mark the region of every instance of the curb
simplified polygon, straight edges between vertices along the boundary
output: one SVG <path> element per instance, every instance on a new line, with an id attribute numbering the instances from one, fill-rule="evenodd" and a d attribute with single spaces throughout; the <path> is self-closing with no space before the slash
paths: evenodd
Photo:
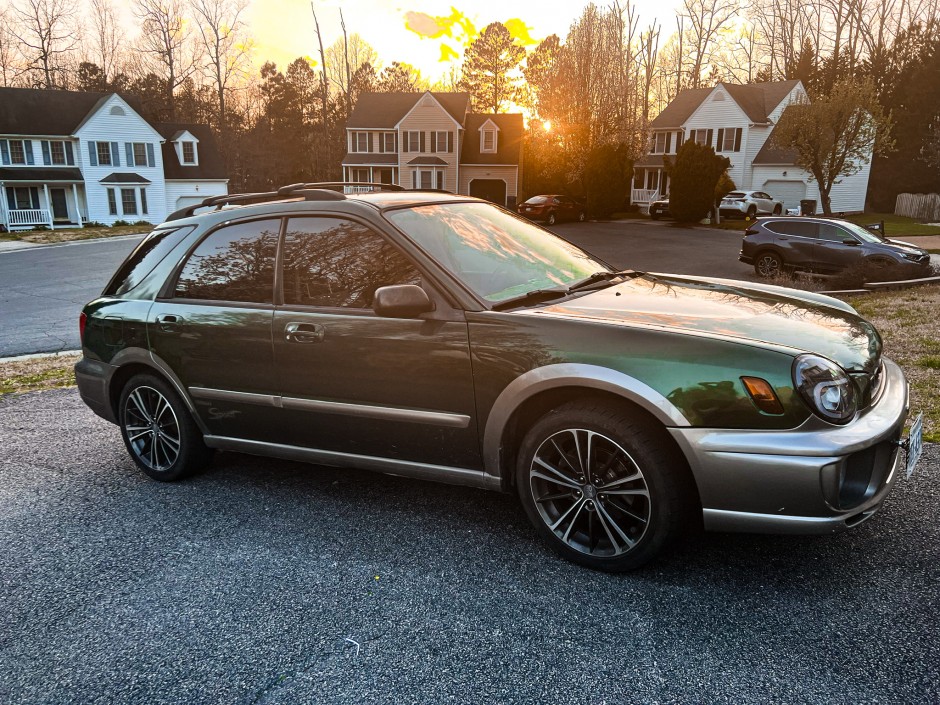
<path id="1" fill-rule="evenodd" d="M 837 290 L 825 291 L 817 292 L 826 295 L 851 295 L 872 293 L 883 290 L 899 290 L 923 285 L 940 284 L 940 276 L 907 280 L 903 280 L 888 282 L 874 282 L 863 285 L 863 289 Z"/>
<path id="2" fill-rule="evenodd" d="M 62 357 L 79 355 L 83 352 L 80 350 L 68 350 L 66 351 L 62 351 L 47 353 L 41 353 L 29 354 L 4 358 L 0 358 L 0 364 L 45 358 Z"/>
<path id="3" fill-rule="evenodd" d="M 0 241 L 0 254 L 38 248 L 58 247 L 69 246 L 106 241 L 118 241 L 144 237 L 147 233 L 134 233 L 109 237 L 91 238 L 76 240 L 70 240 L 61 242 L 39 243 L 35 243 L 12 240 L 10 241 Z"/>

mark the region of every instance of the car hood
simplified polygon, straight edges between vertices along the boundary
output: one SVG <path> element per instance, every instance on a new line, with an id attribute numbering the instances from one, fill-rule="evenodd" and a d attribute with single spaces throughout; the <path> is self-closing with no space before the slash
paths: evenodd
<path id="1" fill-rule="evenodd" d="M 845 303 L 827 296 L 778 287 L 738 281 L 667 275 L 642 275 L 625 282 L 556 303 L 527 310 L 526 314 L 562 317 L 606 324 L 650 328 L 726 338 L 748 344 L 786 348 L 790 353 L 813 352 L 826 356 L 853 372 L 873 372 L 879 363 L 882 346 L 880 336 L 872 325 L 859 316 Z"/>
<path id="2" fill-rule="evenodd" d="M 927 254 L 927 250 L 908 242 L 892 239 L 886 239 L 885 244 L 891 245 L 891 249 L 898 250 L 908 253 L 921 255 L 923 254 Z"/>

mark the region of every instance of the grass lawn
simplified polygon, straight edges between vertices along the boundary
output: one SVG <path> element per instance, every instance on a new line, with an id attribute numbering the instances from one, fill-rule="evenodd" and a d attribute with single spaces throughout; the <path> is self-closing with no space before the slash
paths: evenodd
<path id="1" fill-rule="evenodd" d="M 149 224 L 108 227 L 65 228 L 53 230 L 37 230 L 0 233 L 0 242 L 17 241 L 35 243 L 52 243 L 119 236 L 123 235 L 145 233 L 150 231 L 153 226 Z"/>
<path id="2" fill-rule="evenodd" d="M 863 226 L 884 221 L 886 237 L 893 237 L 925 235 L 940 235 L 940 227 L 927 225 L 910 218 L 891 214 L 873 213 L 846 216 L 845 219 Z M 743 231 L 748 223 L 742 219 L 723 219 L 720 224 L 711 224 L 713 228 L 738 231 Z"/>
<path id="3" fill-rule="evenodd" d="M 0 397 L 9 394 L 44 390 L 75 385 L 73 366 L 81 357 L 77 355 L 58 355 L 11 362 L 0 363 Z"/>

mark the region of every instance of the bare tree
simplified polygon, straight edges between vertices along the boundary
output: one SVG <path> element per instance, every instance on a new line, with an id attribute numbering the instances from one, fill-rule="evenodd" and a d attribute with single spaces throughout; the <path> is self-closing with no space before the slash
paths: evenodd
<path id="1" fill-rule="evenodd" d="M 642 102 L 642 124 L 645 129 L 648 125 L 651 106 L 651 100 L 653 93 L 652 88 L 656 76 L 661 26 L 655 21 L 640 35 L 640 48 L 638 65 L 641 73 L 641 94 L 644 98 Z"/>
<path id="2" fill-rule="evenodd" d="M 249 62 L 251 45 L 244 33 L 245 28 L 242 15 L 247 6 L 247 0 L 192 0 L 192 7 L 196 17 L 200 40 L 202 45 L 204 62 L 202 66 L 204 74 L 211 84 L 216 95 L 218 113 L 218 129 L 224 129 L 226 125 L 226 98 L 233 80 L 243 74 Z"/>
<path id="3" fill-rule="evenodd" d="M 16 45 L 16 39 L 11 30 L 11 16 L 7 8 L 0 6 L 0 85 L 7 87 L 13 86 L 21 73 L 21 64 Z"/>
<path id="4" fill-rule="evenodd" d="M 134 11 L 141 23 L 141 32 L 138 42 L 137 51 L 142 63 L 143 72 L 151 71 L 159 76 L 165 82 L 166 100 L 170 119 L 175 119 L 175 108 L 174 91 L 196 71 L 199 54 L 192 37 L 191 26 L 186 17 L 182 0 L 134 0 Z"/>
<path id="5" fill-rule="evenodd" d="M 737 0 L 684 0 L 680 13 L 684 19 L 686 51 L 691 58 L 691 65 L 688 70 L 688 83 L 690 88 L 697 88 L 701 86 L 704 72 L 709 65 L 720 38 L 720 33 L 738 14 L 740 8 Z"/>
<path id="6" fill-rule="evenodd" d="M 90 0 L 90 16 L 88 22 L 91 37 L 86 51 L 94 64 L 100 68 L 106 81 L 111 81 L 117 73 L 123 46 L 123 34 L 116 17 L 113 4 L 114 0 Z"/>
<path id="7" fill-rule="evenodd" d="M 27 62 L 28 67 L 36 73 L 33 83 L 42 88 L 55 88 L 63 86 L 65 78 L 63 74 L 68 55 L 75 50 L 78 43 L 74 33 L 73 4 L 68 0 L 22 0 L 12 5 L 14 21 L 11 32 L 21 44 L 21 50 Z"/>
<path id="8" fill-rule="evenodd" d="M 343 37 L 339 38 L 325 50 L 325 67 L 327 79 L 335 91 L 342 96 L 349 109 L 351 105 L 351 92 L 352 76 L 366 63 L 376 66 L 378 62 L 378 55 L 370 44 L 363 39 L 359 34 L 355 33 L 347 36 L 345 32 Z"/>

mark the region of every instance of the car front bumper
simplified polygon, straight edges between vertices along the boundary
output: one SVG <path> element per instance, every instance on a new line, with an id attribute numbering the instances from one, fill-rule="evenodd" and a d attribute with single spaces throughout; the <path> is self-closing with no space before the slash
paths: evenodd
<path id="1" fill-rule="evenodd" d="M 879 397 L 852 422 L 838 428 L 813 417 L 798 428 L 787 431 L 757 431 L 720 429 L 674 428 L 669 429 L 689 460 L 701 497 L 705 529 L 712 531 L 736 531 L 766 533 L 812 534 L 837 532 L 863 522 L 878 510 L 902 471 L 905 458 L 899 441 L 909 410 L 908 384 L 899 366 L 885 358 L 885 382 Z"/>

